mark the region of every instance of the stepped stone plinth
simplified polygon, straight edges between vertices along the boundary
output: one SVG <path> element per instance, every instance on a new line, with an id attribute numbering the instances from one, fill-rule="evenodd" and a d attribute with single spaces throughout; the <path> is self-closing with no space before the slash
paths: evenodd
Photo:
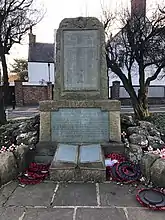
<path id="1" fill-rule="evenodd" d="M 56 71 L 55 80 L 54 99 L 51 101 L 46 101 L 40 102 L 40 142 L 47 142 L 57 143 L 57 148 L 52 159 L 50 170 L 50 179 L 57 181 L 69 181 L 73 180 L 84 181 L 105 181 L 106 175 L 105 168 L 104 153 L 101 147 L 110 141 L 117 142 L 121 142 L 120 115 L 120 102 L 116 100 L 108 100 L 108 93 L 109 89 L 108 82 L 107 69 L 105 53 L 105 35 L 103 25 L 97 18 L 89 17 L 80 17 L 65 19 L 60 23 L 56 36 Z"/>
<path id="2" fill-rule="evenodd" d="M 51 180 L 58 181 L 95 181 L 100 182 L 105 181 L 106 173 L 105 165 L 104 160 L 104 154 L 103 156 L 101 145 L 97 144 L 87 145 L 74 145 L 62 144 L 58 144 L 58 146 L 53 160 L 50 169 L 50 176 Z"/>

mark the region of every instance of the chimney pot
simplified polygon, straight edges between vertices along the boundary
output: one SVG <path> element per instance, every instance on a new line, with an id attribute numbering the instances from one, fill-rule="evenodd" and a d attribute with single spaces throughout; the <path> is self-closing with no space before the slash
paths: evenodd
<path id="1" fill-rule="evenodd" d="M 32 26 L 30 26 L 29 40 L 29 45 L 35 44 L 36 42 L 36 35 L 33 34 L 32 30 Z"/>
<path id="2" fill-rule="evenodd" d="M 146 0 L 131 0 L 131 15 L 133 16 L 137 15 L 138 16 L 145 16 L 146 14 Z"/>

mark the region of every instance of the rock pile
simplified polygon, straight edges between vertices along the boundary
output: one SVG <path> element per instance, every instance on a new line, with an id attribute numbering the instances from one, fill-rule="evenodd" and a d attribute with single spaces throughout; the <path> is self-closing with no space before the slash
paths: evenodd
<path id="1" fill-rule="evenodd" d="M 29 167 L 28 166 L 32 159 L 34 154 L 33 147 L 38 143 L 39 137 L 39 128 L 40 120 L 39 115 L 29 119 L 21 120 L 16 120 L 18 121 L 12 120 L 10 121 L 6 124 L 1 126 L 0 129 L 0 186 L 15 178 L 19 173 L 24 171 L 25 167 Z"/>
<path id="2" fill-rule="evenodd" d="M 160 152 L 161 154 L 163 148 L 165 148 L 165 144 L 162 138 L 164 136 L 159 129 L 157 129 L 155 125 L 149 122 L 145 121 L 134 121 L 132 117 L 133 116 L 122 116 L 121 121 L 122 129 L 123 127 L 125 131 L 123 134 L 123 139 L 125 143 L 125 153 L 128 159 L 133 162 L 137 164 L 140 164 L 142 174 L 143 174 L 149 184 L 150 181 L 155 185 L 159 187 L 165 187 L 165 159 L 158 153 L 153 153 L 156 152 Z M 151 150 L 148 149 L 153 149 Z"/>
<path id="3" fill-rule="evenodd" d="M 1 149 L 3 145 L 4 147 L 9 148 L 12 144 L 19 145 L 22 143 L 29 146 L 37 144 L 39 139 L 39 128 L 40 120 L 39 115 L 37 115 L 34 117 L 29 119 L 23 120 L 17 120 L 19 121 L 12 120 L 10 121 L 6 124 L 1 126 L 0 129 L 0 149 Z"/>

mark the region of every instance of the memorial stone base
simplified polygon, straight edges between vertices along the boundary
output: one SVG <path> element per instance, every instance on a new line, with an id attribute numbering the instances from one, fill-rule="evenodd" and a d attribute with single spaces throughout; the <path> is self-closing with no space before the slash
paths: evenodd
<path id="1" fill-rule="evenodd" d="M 40 142 L 47 141 L 61 143 L 75 143 L 79 144 L 88 143 L 102 143 L 109 142 L 109 140 L 116 142 L 121 142 L 120 112 L 120 101 L 114 100 L 86 100 L 82 101 L 72 100 L 61 100 L 59 101 L 44 101 L 40 102 Z"/>
<path id="2" fill-rule="evenodd" d="M 44 162 L 48 160 L 51 164 L 50 169 L 50 179 L 56 181 L 89 181 L 102 182 L 106 180 L 106 171 L 104 159 L 104 153 L 102 150 L 102 145 L 109 142 L 110 140 L 114 142 L 121 142 L 120 125 L 120 102 L 116 101 L 108 100 L 82 101 L 70 100 L 66 101 L 46 101 L 40 102 L 40 143 L 52 143 L 51 147 L 52 151 L 48 150 L 49 146 L 42 144 L 42 150 L 40 150 L 40 144 L 38 144 L 37 152 L 39 152 L 40 156 L 35 156 Z M 47 153 L 44 160 L 44 152 L 48 152 Z"/>
<path id="3" fill-rule="evenodd" d="M 58 144 L 58 146 L 53 160 L 50 169 L 50 179 L 54 181 L 78 181 L 89 182 L 93 181 L 98 182 L 104 182 L 106 179 L 106 169 L 104 159 L 104 154 L 103 156 L 101 145 L 97 144 L 85 145 L 76 145 Z"/>

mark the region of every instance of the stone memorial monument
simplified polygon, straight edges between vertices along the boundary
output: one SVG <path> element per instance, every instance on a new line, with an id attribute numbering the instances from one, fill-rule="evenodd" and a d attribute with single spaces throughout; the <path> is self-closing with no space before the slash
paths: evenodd
<path id="1" fill-rule="evenodd" d="M 120 142 L 121 135 L 120 124 L 120 102 L 116 100 L 108 100 L 108 80 L 105 53 L 105 36 L 102 23 L 96 18 L 90 17 L 79 17 L 75 18 L 64 19 L 60 24 L 56 36 L 56 71 L 54 97 L 53 101 L 44 101 L 40 102 L 40 142 L 37 148 L 37 157 L 41 160 L 45 158 L 51 163 L 50 170 L 50 179 L 60 181 L 76 180 L 89 181 L 104 181 L 106 177 L 106 173 L 102 145 L 109 142 L 110 140 Z"/>

